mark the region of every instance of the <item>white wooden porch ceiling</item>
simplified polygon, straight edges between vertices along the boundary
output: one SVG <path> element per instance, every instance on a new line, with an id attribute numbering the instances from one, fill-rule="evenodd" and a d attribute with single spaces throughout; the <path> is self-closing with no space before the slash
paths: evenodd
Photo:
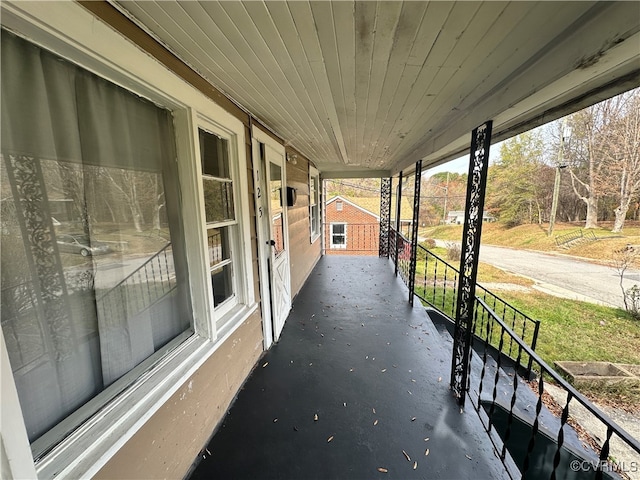
<path id="1" fill-rule="evenodd" d="M 318 165 L 327 176 L 369 175 L 405 169 L 422 157 L 426 165 L 437 164 L 467 149 L 471 129 L 487 120 L 494 119 L 494 139 L 501 139 L 637 84 L 640 70 L 640 2 L 561 2 L 289 1 L 162 1 L 120 1 L 116 4 L 199 73 Z M 579 98 L 595 90 L 600 93 L 585 100 Z"/>

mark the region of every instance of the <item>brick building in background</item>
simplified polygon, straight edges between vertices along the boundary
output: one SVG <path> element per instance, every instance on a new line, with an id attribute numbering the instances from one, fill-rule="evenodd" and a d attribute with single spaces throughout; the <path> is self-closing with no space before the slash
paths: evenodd
<path id="1" fill-rule="evenodd" d="M 327 200 L 325 208 L 324 242 L 326 255 L 360 255 L 377 256 L 379 252 L 379 220 L 380 202 L 378 197 L 357 197 L 335 196 Z M 412 221 L 412 214 L 410 205 L 403 205 L 401 216 L 401 231 L 407 231 Z"/>

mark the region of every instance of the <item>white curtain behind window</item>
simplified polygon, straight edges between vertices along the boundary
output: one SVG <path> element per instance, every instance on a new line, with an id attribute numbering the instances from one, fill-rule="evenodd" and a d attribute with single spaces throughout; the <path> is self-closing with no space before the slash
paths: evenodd
<path id="1" fill-rule="evenodd" d="M 30 439 L 32 442 L 190 327 L 183 242 L 178 219 L 179 205 L 171 113 L 3 30 L 2 34 L 1 131 L 1 258 L 2 326 Z M 63 436 L 68 430 L 54 433 L 56 438 Z"/>

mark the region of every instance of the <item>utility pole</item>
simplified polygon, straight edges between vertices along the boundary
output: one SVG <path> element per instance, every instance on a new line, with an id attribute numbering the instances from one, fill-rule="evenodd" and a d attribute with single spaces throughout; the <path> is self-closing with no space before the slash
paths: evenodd
<path id="1" fill-rule="evenodd" d="M 569 139 L 571 132 L 570 128 L 567 128 L 566 121 L 566 117 L 562 123 L 562 128 L 560 142 L 560 146 L 558 154 L 558 158 L 555 177 L 553 194 L 552 205 L 550 216 L 548 236 L 551 236 L 553 233 L 558 203 L 561 175 L 561 169 L 567 168 L 563 161 L 563 155 L 565 136 Z"/>
<path id="2" fill-rule="evenodd" d="M 449 177 L 450 173 L 448 172 L 447 171 L 447 176 L 446 187 L 444 188 L 445 192 L 444 204 L 443 219 L 443 225 L 446 224 L 447 214 L 447 207 L 448 195 L 449 181 Z"/>

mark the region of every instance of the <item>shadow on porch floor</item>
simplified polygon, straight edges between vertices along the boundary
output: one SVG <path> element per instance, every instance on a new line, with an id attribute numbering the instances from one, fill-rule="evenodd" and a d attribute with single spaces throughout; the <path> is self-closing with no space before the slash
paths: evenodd
<path id="1" fill-rule="evenodd" d="M 279 342 L 265 354 L 249 378 L 191 474 L 190 479 L 353 479 L 368 478 L 499 479 L 508 477 L 474 411 L 461 413 L 448 388 L 451 353 L 421 306 L 408 306 L 406 287 L 394 275 L 389 260 L 372 257 L 325 257 L 320 261 L 296 298 Z"/>

